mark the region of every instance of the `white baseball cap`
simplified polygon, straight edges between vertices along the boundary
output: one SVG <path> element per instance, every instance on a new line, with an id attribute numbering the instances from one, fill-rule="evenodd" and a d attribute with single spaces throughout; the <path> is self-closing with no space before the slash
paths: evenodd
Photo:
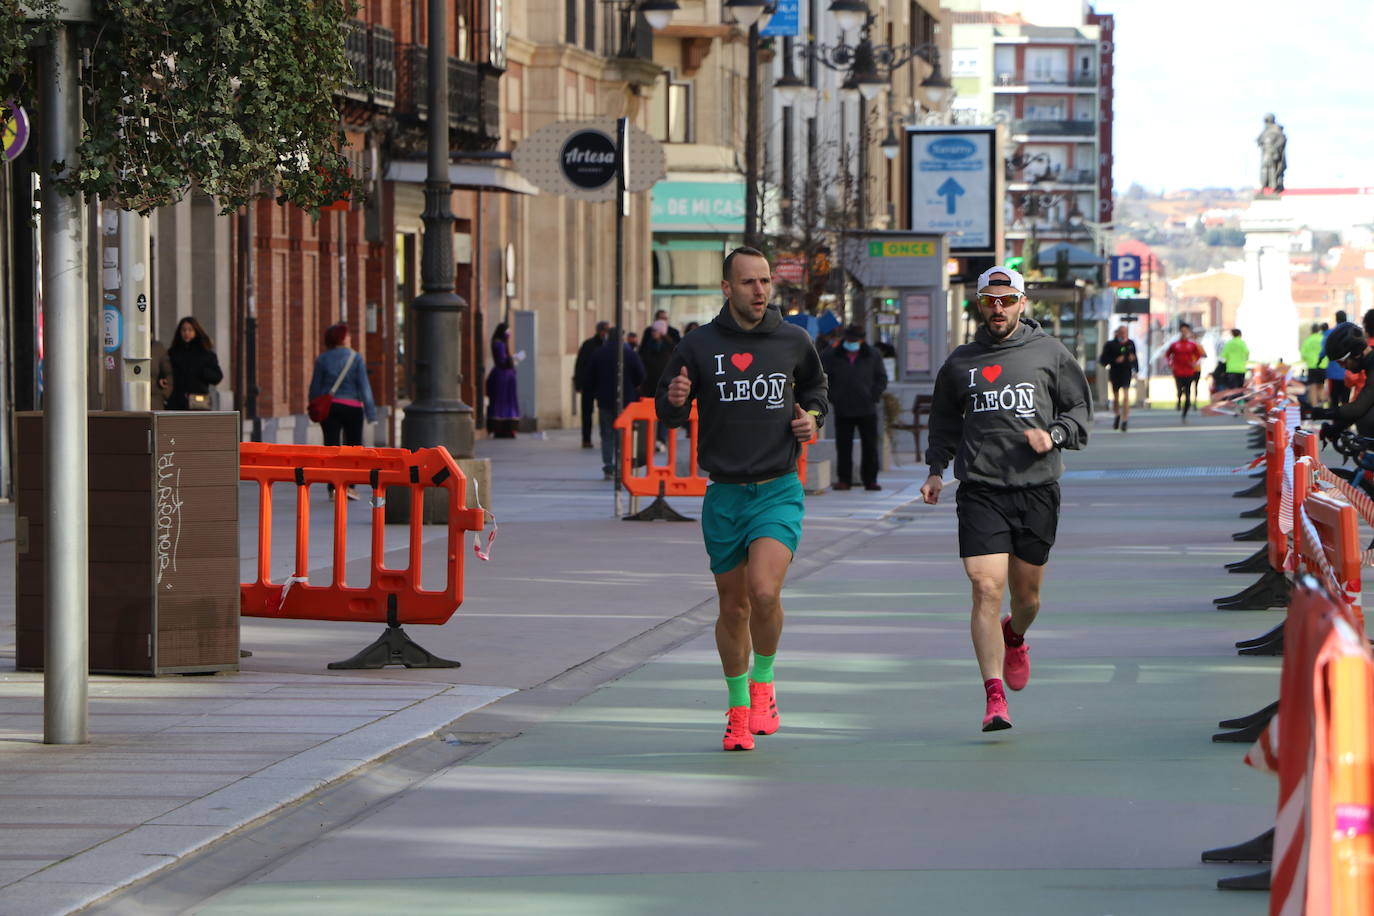
<path id="1" fill-rule="evenodd" d="M 1023 276 L 1018 272 L 1008 267 L 997 265 L 980 274 L 977 281 L 977 290 L 980 292 L 991 284 L 992 276 L 999 273 L 1007 276 L 1009 281 L 1006 285 L 1010 286 L 1018 292 L 1025 294 L 1025 285 Z"/>

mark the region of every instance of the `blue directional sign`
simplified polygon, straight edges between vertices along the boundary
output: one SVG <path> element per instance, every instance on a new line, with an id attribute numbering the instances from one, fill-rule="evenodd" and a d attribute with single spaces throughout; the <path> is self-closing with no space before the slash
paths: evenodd
<path id="1" fill-rule="evenodd" d="M 799 14 L 799 0 L 776 0 L 776 7 L 772 16 L 759 34 L 764 37 L 800 37 Z"/>
<path id="2" fill-rule="evenodd" d="M 908 229 L 917 232 L 946 234 L 950 255 L 992 254 L 995 241 L 994 211 L 996 171 L 995 127 L 963 128 L 937 127 L 909 127 L 906 132 L 908 159 L 910 165 Z"/>
<path id="3" fill-rule="evenodd" d="M 1126 254 L 1111 256 L 1109 263 L 1109 271 L 1110 285 L 1116 287 L 1138 287 L 1141 282 L 1141 256 Z"/>

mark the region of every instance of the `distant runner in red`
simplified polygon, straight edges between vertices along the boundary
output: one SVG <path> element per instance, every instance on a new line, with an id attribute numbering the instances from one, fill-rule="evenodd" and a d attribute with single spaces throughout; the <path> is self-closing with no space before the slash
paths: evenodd
<path id="1" fill-rule="evenodd" d="M 1192 393 L 1201 373 L 1201 363 L 1206 357 L 1205 351 L 1192 337 L 1192 327 L 1186 323 L 1181 323 L 1179 327 L 1180 337 L 1166 349 L 1164 356 L 1169 365 L 1176 384 L 1177 402 L 1182 412 L 1182 419 L 1185 424 L 1189 410 L 1192 405 Z"/>

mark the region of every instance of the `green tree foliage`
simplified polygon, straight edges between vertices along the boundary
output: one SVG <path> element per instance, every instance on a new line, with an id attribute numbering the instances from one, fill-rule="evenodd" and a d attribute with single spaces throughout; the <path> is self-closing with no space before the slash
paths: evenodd
<path id="1" fill-rule="evenodd" d="M 1245 243 L 1245 234 L 1239 228 L 1231 227 L 1209 228 L 1203 233 L 1202 240 L 1205 245 L 1216 247 L 1242 247 Z"/>
<path id="2" fill-rule="evenodd" d="M 350 0 L 94 0 L 95 22 L 82 27 L 87 65 L 82 68 L 84 119 L 75 165 L 60 182 L 66 192 L 100 198 L 143 213 L 180 201 L 193 186 L 216 199 L 226 214 L 267 193 L 312 211 L 358 189 L 342 153 L 342 135 L 335 93 L 353 78 L 344 50 L 344 35 L 356 5 Z M 0 0 L 0 59 L 12 61 L 25 55 L 7 55 L 23 22 L 13 18 L 18 0 Z M 37 96 L 30 81 L 25 98 Z M 55 174 L 68 164 L 52 163 Z M 10 74 L 11 85 L 25 74 Z"/>

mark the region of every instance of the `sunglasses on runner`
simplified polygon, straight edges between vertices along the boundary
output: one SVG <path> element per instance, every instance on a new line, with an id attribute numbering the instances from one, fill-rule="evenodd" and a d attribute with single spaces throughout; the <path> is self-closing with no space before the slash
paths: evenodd
<path id="1" fill-rule="evenodd" d="M 980 294 L 979 298 L 980 304 L 986 307 L 1009 307 L 1018 304 L 1023 298 L 1020 294 L 1015 293 L 998 296 L 994 296 L 985 294 Z"/>

